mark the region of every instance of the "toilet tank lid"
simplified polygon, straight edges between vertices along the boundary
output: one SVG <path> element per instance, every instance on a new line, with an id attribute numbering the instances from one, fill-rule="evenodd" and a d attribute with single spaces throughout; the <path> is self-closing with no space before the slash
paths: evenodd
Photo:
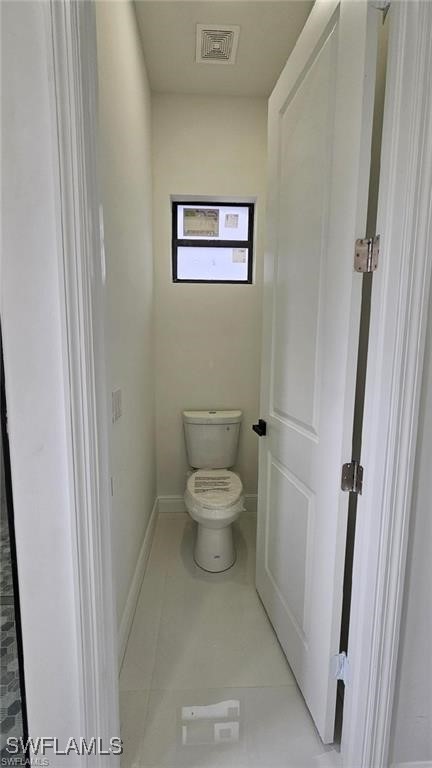
<path id="1" fill-rule="evenodd" d="M 240 423 L 242 416 L 242 410 L 210 410 L 208 411 L 183 411 L 183 419 L 184 423 L 195 424 L 227 424 Z"/>

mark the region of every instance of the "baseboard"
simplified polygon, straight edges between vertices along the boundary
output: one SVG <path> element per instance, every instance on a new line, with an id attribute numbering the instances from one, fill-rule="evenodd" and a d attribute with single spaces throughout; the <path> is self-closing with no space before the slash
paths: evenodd
<path id="1" fill-rule="evenodd" d="M 186 512 L 186 509 L 183 496 L 177 495 L 158 496 L 159 508 L 158 506 L 160 514 L 167 513 L 182 513 Z M 247 513 L 256 514 L 257 508 L 257 494 L 245 494 L 245 504 Z"/>
<path id="2" fill-rule="evenodd" d="M 152 510 L 143 539 L 134 574 L 131 583 L 126 603 L 121 620 L 118 635 L 119 668 L 122 665 L 131 628 L 135 612 L 138 598 L 145 572 L 153 540 L 158 511 L 158 500 L 156 497 Z"/>
<path id="3" fill-rule="evenodd" d="M 391 764 L 391 768 L 432 768 L 432 761 L 412 761 L 414 762 L 394 763 Z"/>

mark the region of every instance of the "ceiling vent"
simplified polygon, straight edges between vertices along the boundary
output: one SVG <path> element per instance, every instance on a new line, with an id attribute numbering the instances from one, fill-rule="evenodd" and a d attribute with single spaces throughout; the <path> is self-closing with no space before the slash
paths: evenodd
<path id="1" fill-rule="evenodd" d="M 240 28 L 239 26 L 228 26 L 197 24 L 196 47 L 196 63 L 211 63 L 234 64 L 236 58 Z"/>

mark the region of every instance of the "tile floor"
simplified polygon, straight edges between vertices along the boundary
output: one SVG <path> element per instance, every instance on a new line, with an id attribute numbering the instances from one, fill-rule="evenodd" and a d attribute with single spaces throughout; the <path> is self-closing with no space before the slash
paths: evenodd
<path id="1" fill-rule="evenodd" d="M 246 514 L 235 526 L 237 561 L 233 568 L 223 574 L 206 574 L 193 563 L 194 524 L 186 514 L 162 514 L 159 519 L 146 573 L 142 587 L 120 677 L 120 706 L 122 737 L 124 742 L 123 768 L 320 768 L 336 768 L 339 755 L 321 742 L 254 587 L 255 547 L 255 518 Z"/>
<path id="2" fill-rule="evenodd" d="M 6 741 L 9 736 L 23 737 L 20 684 L 16 631 L 11 556 L 7 515 L 5 498 L 3 494 L 4 482 L 1 473 L 0 484 L 1 489 L 0 500 L 1 507 L 0 512 L 0 760 L 9 756 L 6 750 Z"/>

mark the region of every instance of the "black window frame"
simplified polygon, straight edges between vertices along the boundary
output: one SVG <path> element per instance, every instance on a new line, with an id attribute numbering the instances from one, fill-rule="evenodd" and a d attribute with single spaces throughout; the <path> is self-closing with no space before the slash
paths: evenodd
<path id="1" fill-rule="evenodd" d="M 254 223 L 255 203 L 247 201 L 241 202 L 214 201 L 202 200 L 177 199 L 171 201 L 172 207 L 172 283 L 222 284 L 249 285 L 253 283 L 254 229 Z M 247 278 L 243 280 L 218 280 L 184 279 L 178 277 L 177 270 L 177 253 L 178 247 L 248 248 L 248 261 Z M 194 238 L 178 238 L 178 207 L 187 205 L 205 208 L 217 207 L 242 208 L 248 208 L 248 240 L 217 240 Z"/>

